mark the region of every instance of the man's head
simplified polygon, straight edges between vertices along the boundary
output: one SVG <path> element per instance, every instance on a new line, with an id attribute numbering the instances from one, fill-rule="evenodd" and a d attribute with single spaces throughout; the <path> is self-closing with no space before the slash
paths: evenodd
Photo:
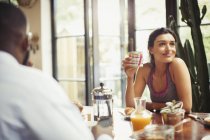
<path id="1" fill-rule="evenodd" d="M 0 49 L 1 51 L 5 51 L 13 55 L 18 61 L 18 62 L 22 64 L 26 54 L 27 54 L 28 48 L 28 41 L 27 37 L 26 32 L 27 21 L 25 16 L 23 12 L 17 7 L 11 4 L 0 2 Z"/>

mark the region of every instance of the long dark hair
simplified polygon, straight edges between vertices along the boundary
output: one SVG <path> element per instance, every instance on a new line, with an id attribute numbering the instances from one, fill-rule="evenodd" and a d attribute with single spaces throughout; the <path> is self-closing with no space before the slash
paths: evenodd
<path id="1" fill-rule="evenodd" d="M 153 31 L 150 35 L 148 41 L 148 50 L 154 46 L 154 42 L 156 38 L 160 35 L 169 33 L 170 34 L 174 37 L 176 43 L 176 37 L 175 33 L 171 30 L 167 28 L 165 28 L 161 27 L 163 28 L 159 28 Z M 154 56 L 150 53 L 150 61 L 153 66 L 155 66 L 154 60 Z"/>

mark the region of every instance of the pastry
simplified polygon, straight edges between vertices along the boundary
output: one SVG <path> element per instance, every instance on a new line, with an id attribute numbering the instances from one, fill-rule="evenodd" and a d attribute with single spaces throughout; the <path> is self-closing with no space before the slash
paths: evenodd
<path id="1" fill-rule="evenodd" d="M 210 116 L 205 118 L 204 119 L 205 123 L 210 124 Z"/>
<path id="2" fill-rule="evenodd" d="M 135 109 L 132 107 L 126 107 L 124 111 L 126 115 L 131 115 L 131 114 Z"/>

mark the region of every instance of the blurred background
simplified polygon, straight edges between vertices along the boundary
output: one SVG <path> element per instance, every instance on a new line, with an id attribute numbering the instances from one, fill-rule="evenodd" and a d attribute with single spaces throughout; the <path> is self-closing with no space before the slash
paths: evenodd
<path id="1" fill-rule="evenodd" d="M 124 99 L 126 83 L 126 76 L 121 66 L 121 60 L 126 56 L 128 51 L 135 50 L 143 52 L 144 62 L 148 62 L 149 58 L 147 48 L 148 35 L 155 29 L 161 27 L 167 27 L 168 21 L 167 21 L 169 14 L 174 16 L 182 43 L 188 38 L 192 44 L 192 40 L 190 28 L 185 23 L 181 21 L 181 14 L 179 9 L 180 5 L 180 0 L 11 0 L 7 2 L 14 3 L 22 9 L 28 18 L 30 32 L 36 37 L 33 41 L 32 49 L 30 53 L 30 59 L 34 67 L 42 70 L 47 74 L 51 75 L 57 80 L 67 93 L 70 99 L 79 101 L 85 105 L 91 105 L 91 93 L 92 89 L 99 86 L 99 83 L 103 82 L 105 86 L 113 91 L 114 106 L 119 107 L 125 106 L 125 99 Z M 207 10 L 206 15 L 202 21 L 201 27 L 207 60 L 210 64 L 210 11 L 210 0 L 198 0 L 198 5 L 201 7 L 206 4 Z M 150 100 L 148 89 L 146 88 L 143 96 Z"/>

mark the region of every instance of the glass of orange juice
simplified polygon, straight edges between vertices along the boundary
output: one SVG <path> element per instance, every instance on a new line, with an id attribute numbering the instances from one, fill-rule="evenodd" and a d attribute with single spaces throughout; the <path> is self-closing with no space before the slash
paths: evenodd
<path id="1" fill-rule="evenodd" d="M 151 123 L 152 115 L 152 113 L 150 111 L 146 110 L 146 99 L 141 99 L 140 97 L 136 97 L 135 99 L 134 97 L 135 105 L 135 110 L 131 115 L 131 122 L 133 127 L 133 131 L 136 131 L 142 129 L 146 126 Z"/>
<path id="2" fill-rule="evenodd" d="M 151 116 L 143 116 L 139 114 L 136 115 L 132 117 L 131 118 L 132 125 L 133 127 L 133 131 L 136 131 L 142 129 L 147 125 L 150 124 L 151 120 Z"/>

